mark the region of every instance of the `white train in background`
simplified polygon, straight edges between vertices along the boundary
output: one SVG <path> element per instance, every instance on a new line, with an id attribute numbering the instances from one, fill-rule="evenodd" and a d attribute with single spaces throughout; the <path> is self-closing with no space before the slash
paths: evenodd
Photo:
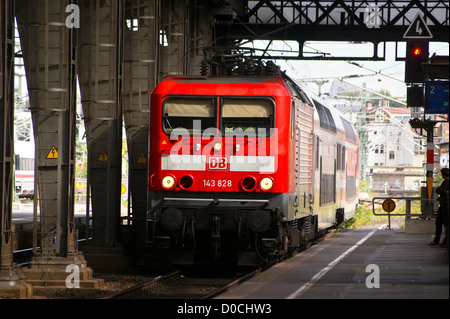
<path id="1" fill-rule="evenodd" d="M 26 170 L 18 170 L 16 171 L 15 172 L 15 192 L 17 196 L 21 199 L 30 198 L 28 199 L 33 199 L 34 197 L 34 171 Z"/>
<path id="2" fill-rule="evenodd" d="M 31 113 L 27 111 L 17 111 L 15 114 L 14 126 L 15 126 L 14 146 L 15 154 L 14 160 L 15 174 L 15 193 L 20 199 L 25 198 L 33 199 L 34 195 L 34 149 L 35 151 L 33 131 L 32 128 Z"/>

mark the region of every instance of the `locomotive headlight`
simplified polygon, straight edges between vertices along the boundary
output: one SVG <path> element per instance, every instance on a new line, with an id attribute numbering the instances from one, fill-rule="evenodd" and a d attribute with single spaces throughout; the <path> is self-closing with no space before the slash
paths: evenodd
<path id="1" fill-rule="evenodd" d="M 161 185 L 166 189 L 170 189 L 174 187 L 175 185 L 175 180 L 173 176 L 167 175 L 169 176 L 165 176 L 161 181 Z"/>
<path id="2" fill-rule="evenodd" d="M 273 183 L 274 184 L 272 179 L 268 177 L 264 177 L 260 182 L 260 187 L 263 191 L 267 191 L 271 189 L 273 187 Z"/>
<path id="3" fill-rule="evenodd" d="M 217 142 L 214 146 L 214 148 L 216 151 L 220 151 L 222 147 L 222 144 L 218 142 L 218 144 Z"/>

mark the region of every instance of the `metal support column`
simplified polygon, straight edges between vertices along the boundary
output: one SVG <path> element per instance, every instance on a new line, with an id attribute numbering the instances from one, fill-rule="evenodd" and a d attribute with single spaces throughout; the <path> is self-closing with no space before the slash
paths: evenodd
<path id="1" fill-rule="evenodd" d="M 161 20 L 160 18 L 159 57 L 159 82 L 166 75 L 182 74 L 185 75 L 200 75 L 204 56 L 203 49 L 211 44 L 212 35 L 211 16 L 214 4 L 206 0 L 171 0 L 167 1 L 161 1 L 160 12 Z"/>
<path id="2" fill-rule="evenodd" d="M 423 197 L 428 198 L 428 202 L 422 202 L 421 208 L 422 212 L 425 216 L 434 214 L 432 199 L 433 191 L 433 181 L 434 159 L 434 138 L 433 134 L 434 128 L 437 122 L 433 120 L 420 120 L 415 118 L 415 119 L 410 120 L 410 124 L 413 129 L 419 129 L 426 131 L 427 142 L 426 165 L 426 187 L 422 187 L 421 192 Z"/>
<path id="3" fill-rule="evenodd" d="M 14 139 L 13 129 L 14 119 L 14 6 L 14 2 L 11 0 L 1 1 L 0 8 L 0 108 L 0 182 L 1 184 L 0 193 L 0 298 L 3 296 L 9 297 L 20 298 L 26 297 L 32 294 L 32 287 L 24 281 L 24 275 L 20 268 L 13 261 L 12 206 L 13 183 Z"/>
<path id="4" fill-rule="evenodd" d="M 187 74 L 186 69 L 186 62 L 184 58 L 186 52 L 187 43 L 186 45 L 187 24 L 188 0 L 168 0 L 166 1 L 161 1 L 160 12 L 159 16 L 161 16 L 160 31 L 159 62 L 159 76 L 158 81 L 160 81 L 167 75 L 178 75 Z"/>
<path id="5" fill-rule="evenodd" d="M 145 221 L 147 205 L 148 149 L 148 138 L 149 116 L 150 107 L 149 102 L 150 93 L 156 85 L 157 73 L 158 20 L 157 7 L 158 0 L 129 0 L 125 12 L 126 27 L 124 27 L 124 57 L 125 55 L 123 80 L 124 119 L 127 139 L 129 167 L 128 178 L 129 224 L 132 230 L 135 247 L 145 243 Z"/>
<path id="6" fill-rule="evenodd" d="M 188 47 L 182 62 L 186 63 L 186 75 L 205 75 L 209 74 L 207 65 L 203 63 L 205 58 L 205 54 L 209 53 L 202 50 L 212 44 L 212 23 L 213 19 L 212 14 L 214 4 L 209 0 L 190 0 L 188 7 L 188 24 L 187 22 L 188 29 L 187 34 L 188 38 L 187 41 Z"/>
<path id="7" fill-rule="evenodd" d="M 35 285 L 64 285 L 67 276 L 66 269 L 67 265 L 76 265 L 80 271 L 80 280 L 88 286 L 98 286 L 94 279 L 91 283 L 92 269 L 88 268 L 82 252 L 77 250 L 74 217 L 75 138 L 76 100 L 76 29 L 67 27 L 66 22 L 66 8 L 75 1 L 27 0 L 16 0 L 16 10 L 26 70 L 35 141 L 35 179 L 37 180 L 34 199 L 39 201 L 39 224 L 35 210 L 35 234 L 40 231 L 41 241 L 34 244 L 34 254 L 26 273 L 28 279 Z"/>
<path id="8" fill-rule="evenodd" d="M 80 2 L 81 16 L 81 36 L 79 40 L 79 76 L 84 120 L 86 129 L 88 156 L 88 186 L 92 202 L 92 239 L 89 243 L 90 248 L 101 247 L 100 252 L 104 252 L 105 247 L 120 247 L 122 240 L 120 231 L 121 217 L 121 176 L 122 154 L 122 88 L 123 42 L 124 0 L 113 1 L 93 0 Z"/>

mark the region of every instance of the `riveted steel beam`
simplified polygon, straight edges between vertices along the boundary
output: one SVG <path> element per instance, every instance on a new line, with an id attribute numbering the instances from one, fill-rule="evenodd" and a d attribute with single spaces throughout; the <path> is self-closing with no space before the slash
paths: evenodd
<path id="1" fill-rule="evenodd" d="M 206 48 L 212 43 L 212 21 L 213 23 L 212 15 L 217 6 L 218 5 L 208 0 L 191 0 L 187 13 L 187 45 L 186 52 L 183 58 L 186 64 L 186 75 L 201 75 L 206 73 L 204 62 L 205 57 L 208 57 L 208 52 L 203 49 Z M 235 1 L 237 6 L 237 1 Z"/>
<path id="2" fill-rule="evenodd" d="M 123 112 L 122 108 L 123 44 L 124 0 L 114 1 L 94 0 L 80 2 L 81 28 L 78 49 L 78 72 L 80 84 L 82 106 L 86 132 L 88 156 L 88 189 L 92 198 L 92 240 L 90 244 L 95 247 L 114 247 L 121 242 L 120 230 L 121 218 L 121 176 L 122 154 L 122 130 Z M 89 200 L 86 206 L 89 212 Z"/>
<path id="3" fill-rule="evenodd" d="M 39 200 L 39 222 L 36 204 L 34 214 L 33 249 L 33 258 L 25 272 L 27 280 L 34 285 L 47 285 L 49 281 L 63 285 L 67 276 L 66 266 L 71 265 L 78 267 L 83 285 L 99 287 L 100 282 L 92 279 L 92 269 L 88 268 L 83 253 L 77 249 L 74 213 L 75 142 L 76 96 L 76 31 L 66 25 L 66 8 L 75 1 L 27 0 L 16 0 L 16 12 L 26 72 L 35 143 L 35 192 L 34 201 Z"/>
<path id="4" fill-rule="evenodd" d="M 12 237 L 11 228 L 12 206 L 13 172 L 14 149 L 13 132 L 14 107 L 13 100 L 14 78 L 14 57 L 13 59 L 14 37 L 13 25 L 11 19 L 12 1 L 4 2 L 2 1 L 0 15 L 0 36 L 1 40 L 0 55 L 0 160 L 0 179 L 1 183 L 0 198 L 1 217 L 0 224 L 0 267 L 12 266 Z"/>
<path id="5" fill-rule="evenodd" d="M 16 298 L 24 298 L 32 295 L 32 286 L 23 280 L 25 276 L 21 270 L 13 261 L 12 195 L 13 194 L 14 158 L 14 136 L 13 132 L 14 118 L 14 38 L 14 2 L 11 0 L 5 0 L 0 3 L 0 116 L 0 224 L 0 296 L 4 296 Z"/>
<path id="6" fill-rule="evenodd" d="M 159 37 L 159 29 L 158 0 L 126 0 L 124 35 L 124 55 L 123 92 L 124 118 L 128 151 L 128 224 L 132 227 L 137 245 L 145 243 L 145 219 L 147 207 L 147 200 L 148 144 L 149 110 L 149 96 L 156 84 L 157 78 L 157 52 Z"/>
<path id="7" fill-rule="evenodd" d="M 170 0 L 166 1 L 160 1 L 160 31 L 159 60 L 159 68 L 158 81 L 162 80 L 167 75 L 186 74 L 186 63 L 184 56 L 186 51 L 187 27 L 187 19 L 188 1 L 184 0 Z"/>
<path id="8" fill-rule="evenodd" d="M 257 0 L 248 0 L 243 16 L 239 14 L 232 19 L 217 17 L 215 25 L 215 43 L 224 43 L 226 39 L 230 43 L 238 44 L 240 40 L 247 43 L 254 40 L 280 40 L 297 41 L 300 45 L 299 56 L 272 56 L 273 59 L 315 59 L 309 56 L 303 56 L 303 45 L 305 41 L 364 41 L 376 44 L 389 41 L 399 42 L 404 41 L 403 35 L 414 19 L 417 14 L 421 15 L 434 37 L 429 41 L 438 41 L 447 42 L 450 23 L 448 1 L 441 0 L 425 1 L 416 0 L 404 2 L 391 0 L 379 1 L 347 1 L 343 0 L 309 1 L 293 1 L 287 0 L 279 1 Z M 328 59 L 324 56 L 319 56 L 316 59 Z M 374 56 L 374 60 L 381 58 Z M 345 59 L 352 58 L 351 55 Z"/>
<path id="9" fill-rule="evenodd" d="M 74 217 L 74 197 L 75 133 L 75 106 L 76 88 L 74 31 L 65 26 L 65 10 L 70 1 L 58 1 L 57 3 L 47 0 L 32 1 L 28 0 L 16 0 L 17 15 L 26 71 L 35 140 L 35 175 L 37 188 L 35 190 L 40 208 L 40 232 L 43 240 L 38 245 L 35 241 L 34 246 L 40 246 L 39 255 L 43 257 L 62 257 L 76 252 Z"/>

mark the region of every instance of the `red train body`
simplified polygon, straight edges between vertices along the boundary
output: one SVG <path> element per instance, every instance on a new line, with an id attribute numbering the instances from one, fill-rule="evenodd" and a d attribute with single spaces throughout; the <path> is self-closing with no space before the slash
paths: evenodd
<path id="1" fill-rule="evenodd" d="M 325 106 L 319 99 L 310 96 L 294 82 L 284 77 L 192 77 L 168 76 L 156 87 L 151 96 L 147 231 L 147 239 L 158 252 L 165 252 L 173 262 L 191 263 L 204 256 L 234 256 L 240 264 L 254 264 L 286 253 L 312 239 L 320 229 L 326 228 L 353 215 L 358 194 L 358 139 L 353 126 L 338 112 Z"/>

